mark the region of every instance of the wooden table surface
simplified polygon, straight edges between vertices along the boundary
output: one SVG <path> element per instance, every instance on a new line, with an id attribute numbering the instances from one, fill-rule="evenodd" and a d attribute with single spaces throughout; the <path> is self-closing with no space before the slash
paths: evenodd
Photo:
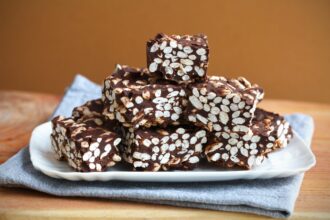
<path id="1" fill-rule="evenodd" d="M 203 218 L 224 219 L 267 219 L 265 217 L 248 214 L 185 208 L 120 201 L 111 201 L 103 199 L 77 198 L 61 198 L 26 189 L 10 188 L 0 188 L 0 219 L 56 219 L 60 218 L 77 219 L 85 218 L 102 219 L 128 219 L 132 218 L 137 219 L 199 219 Z M 298 199 L 296 203 L 295 214 L 289 219 L 330 219 L 330 137 L 329 133 L 330 127 L 330 105 L 324 104 L 265 99 L 260 105 L 261 107 L 282 113 L 289 113 L 300 112 L 314 116 L 316 127 L 312 147 L 317 159 L 317 165 L 306 173 Z M 58 96 L 13 91 L 9 92 L 0 91 L 0 163 L 2 163 L 22 147 L 27 144 L 33 127 L 46 120 L 60 100 Z"/>

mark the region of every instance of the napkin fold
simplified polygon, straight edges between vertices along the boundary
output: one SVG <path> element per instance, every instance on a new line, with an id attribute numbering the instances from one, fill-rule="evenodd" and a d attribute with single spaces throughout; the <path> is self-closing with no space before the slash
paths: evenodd
<path id="1" fill-rule="evenodd" d="M 290 177 L 273 179 L 240 180 L 219 182 L 172 183 L 130 182 L 115 181 L 101 182 L 86 182 L 82 181 L 74 182 L 66 180 L 55 179 L 47 176 L 34 168 L 30 160 L 29 150 L 27 146 L 0 166 L 0 186 L 9 187 L 25 187 L 50 194 L 60 196 L 97 197 L 118 200 L 124 200 L 186 207 L 251 213 L 278 218 L 285 218 L 290 216 L 293 212 L 296 199 L 298 195 L 303 178 L 303 174 Z M 62 100 L 53 115 L 54 116 L 59 114 L 69 116 L 73 108 L 91 99 L 99 98 L 101 94 L 101 87 L 78 74 L 72 84 L 67 90 Z M 297 133 L 301 136 L 308 146 L 310 146 L 314 127 L 313 119 L 309 116 L 301 114 L 286 115 L 286 118 L 290 123 Z"/>

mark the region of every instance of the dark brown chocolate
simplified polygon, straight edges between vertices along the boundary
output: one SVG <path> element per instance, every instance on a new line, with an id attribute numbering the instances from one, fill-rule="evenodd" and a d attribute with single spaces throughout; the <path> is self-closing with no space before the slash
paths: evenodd
<path id="1" fill-rule="evenodd" d="M 288 122 L 281 116 L 277 114 L 265 111 L 261 109 L 257 109 L 255 113 L 255 117 L 252 122 L 252 125 L 248 132 L 233 132 L 229 130 L 217 133 L 211 133 L 208 145 L 205 149 L 205 154 L 208 161 L 222 167 L 230 168 L 233 167 L 239 167 L 245 169 L 250 169 L 254 166 L 260 165 L 268 153 L 272 152 L 287 145 L 293 135 L 292 130 Z"/>
<path id="2" fill-rule="evenodd" d="M 206 82 L 192 84 L 188 86 L 188 102 L 185 113 L 187 120 L 195 124 L 196 125 L 204 128 L 211 132 L 221 132 L 225 130 L 231 130 L 235 132 L 242 131 L 247 132 L 251 123 L 257 103 L 263 98 L 263 90 L 256 85 L 251 85 L 245 78 L 241 77 L 237 79 L 227 79 L 223 77 L 212 76 L 207 78 Z"/>
<path id="3" fill-rule="evenodd" d="M 52 121 L 52 129 L 51 140 L 53 148 L 56 154 L 57 159 L 68 161 L 69 165 L 78 171 L 84 172 L 97 171 L 104 171 L 106 168 L 114 165 L 121 160 L 120 154 L 118 148 L 122 141 L 123 130 L 117 121 L 105 119 L 102 114 L 103 108 L 103 102 L 99 99 L 97 100 L 92 100 L 79 107 L 76 107 L 73 111 L 73 117 L 65 118 L 61 116 L 55 117 Z"/>
<path id="4" fill-rule="evenodd" d="M 180 127 L 169 127 L 165 129 L 159 128 L 142 128 L 135 130 L 131 129 L 126 138 L 128 139 L 128 147 L 123 157 L 127 162 L 132 164 L 135 170 L 153 171 L 166 170 L 175 170 L 179 169 L 184 170 L 190 170 L 194 168 L 199 164 L 203 151 L 203 145 L 207 142 L 206 131 L 201 129 L 191 128 L 179 126 Z"/>
<path id="5" fill-rule="evenodd" d="M 182 117 L 183 108 L 187 103 L 185 89 L 178 85 L 171 84 L 166 81 L 159 81 L 159 76 L 155 75 L 150 75 L 146 69 L 140 69 L 123 66 L 118 65 L 114 73 L 105 79 L 103 89 L 103 98 L 105 108 L 103 114 L 110 119 L 116 119 L 126 127 L 132 127 L 137 128 L 141 126 L 143 127 L 160 126 L 165 127 L 169 125 L 178 125 Z"/>
<path id="6" fill-rule="evenodd" d="M 164 78 L 166 79 L 175 81 L 179 83 L 189 83 L 203 80 L 205 79 L 208 65 L 209 53 L 207 37 L 203 34 L 195 35 L 185 35 L 181 36 L 177 35 L 172 35 L 158 34 L 155 38 L 148 41 L 147 44 L 147 62 L 148 68 L 151 73 L 158 71 L 162 73 Z"/>

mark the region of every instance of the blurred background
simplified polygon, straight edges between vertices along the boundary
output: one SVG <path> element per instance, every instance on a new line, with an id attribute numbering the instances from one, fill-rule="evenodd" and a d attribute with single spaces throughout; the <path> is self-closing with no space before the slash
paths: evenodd
<path id="1" fill-rule="evenodd" d="M 232 77 L 243 76 L 265 88 L 267 98 L 285 99 L 318 102 L 330 102 L 330 1 L 312 0 L 308 1 L 298 0 L 242 1 L 193 0 L 163 1 L 141 0 L 137 1 L 119 0 L 113 1 L 55 0 L 51 1 L 39 0 L 0 0 L 0 90 L 19 90 L 62 94 L 77 72 L 99 83 L 112 71 L 116 63 L 127 64 L 134 66 L 146 66 L 145 42 L 159 32 L 170 34 L 182 34 L 205 33 L 209 38 L 210 55 L 209 74 Z"/>

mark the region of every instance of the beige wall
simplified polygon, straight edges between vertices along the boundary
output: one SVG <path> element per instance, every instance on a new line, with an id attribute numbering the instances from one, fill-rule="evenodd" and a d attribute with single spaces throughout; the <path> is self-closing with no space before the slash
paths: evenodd
<path id="1" fill-rule="evenodd" d="M 159 32 L 183 34 L 203 32 L 208 35 L 211 52 L 209 74 L 221 74 L 232 77 L 242 75 L 264 87 L 266 91 L 266 98 L 274 98 L 330 102 L 330 1 L 320 1 L 316 0 L 306 1 L 275 0 L 267 1 L 191 1 L 187 0 L 165 1 L 142 0 L 138 1 L 118 0 L 114 1 L 38 0 L 25 1 L 11 0 L 0 0 L 0 89 L 13 89 L 56 93 L 61 94 L 77 71 L 100 83 L 104 77 L 113 70 L 115 63 L 129 64 L 135 66 L 145 66 L 145 41 Z"/>

